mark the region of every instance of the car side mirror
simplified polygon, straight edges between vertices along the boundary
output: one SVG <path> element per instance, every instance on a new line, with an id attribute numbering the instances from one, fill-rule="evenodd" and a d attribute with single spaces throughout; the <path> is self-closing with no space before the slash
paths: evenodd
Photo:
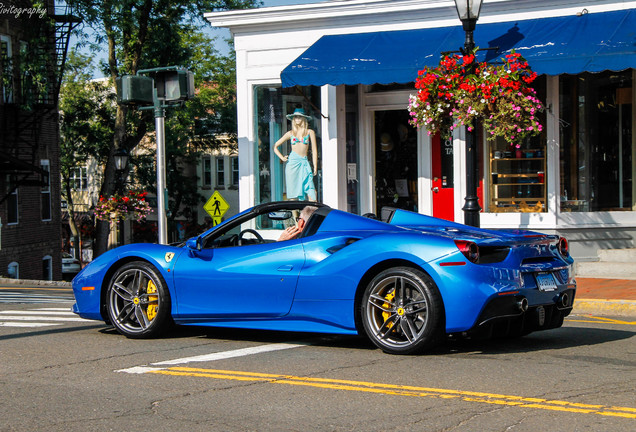
<path id="1" fill-rule="evenodd" d="M 187 247 L 192 250 L 201 251 L 203 247 L 203 241 L 200 235 L 197 237 L 191 238 L 186 241 L 186 247 Z"/>

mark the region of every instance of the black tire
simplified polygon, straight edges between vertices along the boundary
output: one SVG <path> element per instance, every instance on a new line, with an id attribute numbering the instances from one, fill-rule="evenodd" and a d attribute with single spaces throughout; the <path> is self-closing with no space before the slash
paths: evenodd
<path id="1" fill-rule="evenodd" d="M 153 266 L 142 260 L 125 264 L 115 272 L 108 284 L 106 299 L 106 304 L 110 321 L 120 333 L 130 338 L 149 338 L 157 336 L 168 328 L 172 322 L 170 312 L 171 306 L 170 295 L 163 278 Z"/>
<path id="2" fill-rule="evenodd" d="M 361 317 L 365 332 L 371 341 L 386 353 L 397 354 L 414 354 L 433 347 L 439 342 L 444 331 L 444 314 L 441 296 L 433 280 L 424 272 L 408 267 L 398 267 L 381 271 L 368 285 L 363 295 L 360 307 Z"/>

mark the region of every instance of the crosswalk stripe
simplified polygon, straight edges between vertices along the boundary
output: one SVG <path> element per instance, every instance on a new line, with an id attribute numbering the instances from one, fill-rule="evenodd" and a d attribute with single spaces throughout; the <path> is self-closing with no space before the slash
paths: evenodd
<path id="1" fill-rule="evenodd" d="M 28 294 L 23 292 L 9 291 L 2 291 L 0 294 L 0 303 L 11 304 L 26 304 L 49 303 L 73 303 L 74 301 L 72 294 L 66 295 L 62 295 L 58 294 L 54 295 L 48 294 Z"/>
<path id="2" fill-rule="evenodd" d="M 41 315 L 50 316 L 48 315 L 55 316 L 70 316 L 74 317 L 77 315 L 70 311 L 44 311 L 37 310 L 33 311 L 0 311 L 0 318 L 5 314 L 28 315 L 36 315 L 43 316 Z"/>
<path id="3" fill-rule="evenodd" d="M 55 323 L 43 323 L 23 322 L 0 322 L 0 327 L 7 327 L 26 328 L 39 327 L 56 326 L 61 324 Z"/>
<path id="4" fill-rule="evenodd" d="M 53 307 L 51 308 L 43 307 L 26 310 L 6 310 L 0 311 L 0 327 L 25 328 L 33 328 L 64 325 L 65 323 L 80 322 L 86 322 L 84 318 L 80 318 L 67 307 Z"/>
<path id="5" fill-rule="evenodd" d="M 86 322 L 86 320 L 82 318 L 75 318 L 71 317 L 67 318 L 59 317 L 35 316 L 4 315 L 1 315 L 0 319 L 7 321 L 49 321 L 72 322 Z"/>

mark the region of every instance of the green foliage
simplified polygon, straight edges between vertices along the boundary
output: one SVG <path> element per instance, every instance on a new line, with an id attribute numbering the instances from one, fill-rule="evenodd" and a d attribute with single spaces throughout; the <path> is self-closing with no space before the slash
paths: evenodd
<path id="1" fill-rule="evenodd" d="M 114 118 L 116 110 L 115 94 L 109 82 L 92 82 L 91 77 L 93 64 L 90 57 L 71 50 L 68 57 L 60 94 L 59 106 L 60 112 L 60 162 L 62 178 L 62 192 L 67 201 L 71 199 L 67 194 L 65 187 L 69 180 L 72 169 L 82 165 L 89 157 L 96 160 L 98 164 L 102 164 L 107 158 L 112 141 L 112 137 L 114 129 Z"/>
<path id="2" fill-rule="evenodd" d="M 166 110 L 166 150 L 169 202 L 172 218 L 178 216 L 181 208 L 196 208 L 199 199 L 196 189 L 197 182 L 193 172 L 187 172 L 184 167 L 191 166 L 198 160 L 200 150 L 218 145 L 213 135 L 223 132 L 235 135 L 236 127 L 235 77 L 233 54 L 223 57 L 215 48 L 215 41 L 204 34 L 203 28 L 208 26 L 202 18 L 204 12 L 223 9 L 241 9 L 259 6 L 260 0 L 106 0 L 98 2 L 91 0 L 66 0 L 76 15 L 82 18 L 85 27 L 77 30 L 82 46 L 95 51 L 106 51 L 109 58 L 99 66 L 111 80 L 125 74 L 136 74 L 138 70 L 164 66 L 183 66 L 194 72 L 197 96 L 184 107 Z M 154 192 L 155 179 L 154 150 L 141 151 L 140 144 L 147 140 L 147 132 L 154 131 L 153 119 L 150 111 L 143 112 L 118 106 L 103 127 L 111 128 L 110 141 L 95 140 L 93 152 L 103 159 L 105 169 L 100 194 L 106 196 L 114 195 L 116 184 L 113 163 L 109 160 L 116 149 L 126 149 L 131 156 L 130 162 L 137 181 L 142 188 Z M 195 119 L 207 119 L 212 133 L 195 137 Z M 105 240 L 97 238 L 97 254 L 103 252 Z M 90 104 L 83 99 L 75 101 L 80 112 L 84 112 L 83 104 Z M 103 237 L 108 232 L 98 227 L 99 235 Z"/>

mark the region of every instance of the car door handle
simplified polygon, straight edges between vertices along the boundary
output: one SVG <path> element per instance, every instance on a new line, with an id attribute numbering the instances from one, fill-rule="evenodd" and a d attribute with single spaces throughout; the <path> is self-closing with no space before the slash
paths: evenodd
<path id="1" fill-rule="evenodd" d="M 278 267 L 278 269 L 276 270 L 281 271 L 288 272 L 292 270 L 293 269 L 293 265 L 285 265 Z"/>

